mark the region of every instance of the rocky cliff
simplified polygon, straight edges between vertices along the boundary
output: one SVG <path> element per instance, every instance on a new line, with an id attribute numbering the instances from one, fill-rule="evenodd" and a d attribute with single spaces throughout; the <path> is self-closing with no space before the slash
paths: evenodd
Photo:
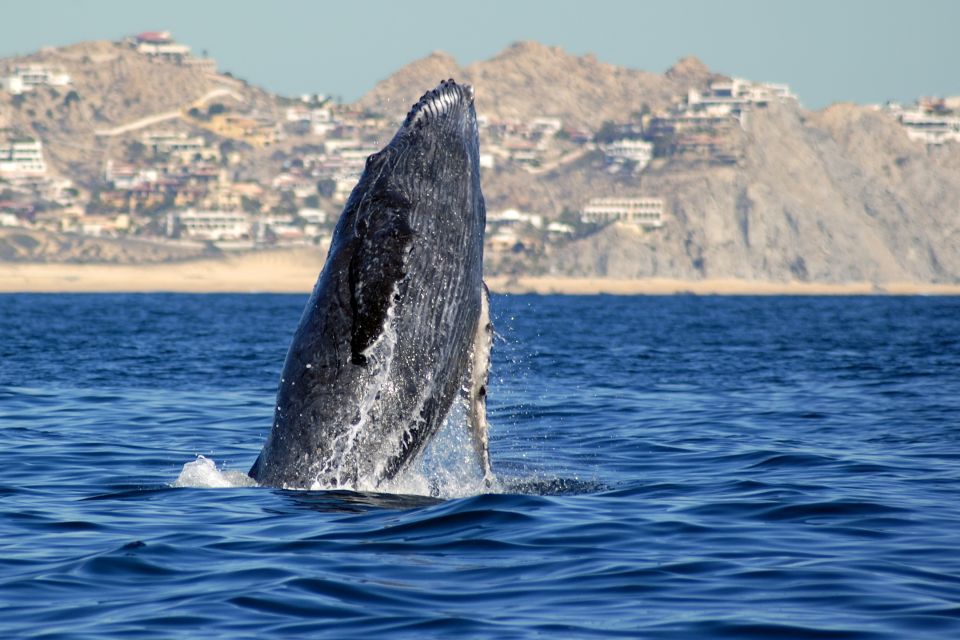
<path id="1" fill-rule="evenodd" d="M 839 282 L 870 281 L 880 284 L 893 281 L 960 282 L 960 149 L 953 146 L 929 149 L 908 139 L 899 125 L 882 112 L 851 105 L 836 105 L 815 114 L 785 104 L 752 113 L 745 132 L 744 158 L 736 167 L 702 167 L 695 170 L 655 169 L 638 179 L 636 189 L 665 198 L 669 213 L 664 228 L 646 233 L 616 225 L 589 237 L 558 247 L 536 263 L 540 272 L 587 276 L 704 278 L 729 277 L 758 280 Z M 563 174 L 543 177 L 543 182 L 570 185 Z M 624 191 L 631 186 L 620 183 L 606 189 L 611 192 Z"/>

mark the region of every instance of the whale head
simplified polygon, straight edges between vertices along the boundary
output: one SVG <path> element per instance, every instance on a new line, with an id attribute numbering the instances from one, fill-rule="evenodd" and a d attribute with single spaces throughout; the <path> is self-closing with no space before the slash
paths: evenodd
<path id="1" fill-rule="evenodd" d="M 447 79 L 423 95 L 412 108 L 386 148 L 368 157 L 363 173 L 346 204 L 334 237 L 355 242 L 353 277 L 360 285 L 354 299 L 353 363 L 364 363 L 365 351 L 381 332 L 386 314 L 395 302 L 397 284 L 403 281 L 410 297 L 465 287 L 477 292 L 480 288 L 485 210 L 480 181 L 478 132 L 473 88 Z"/>
<path id="2" fill-rule="evenodd" d="M 452 80 L 444 80 L 434 89 L 425 93 L 411 109 L 389 144 L 382 150 L 368 157 L 364 171 L 345 208 L 345 214 L 352 213 L 354 209 L 368 209 L 383 205 L 403 208 L 409 213 L 411 226 L 429 227 L 439 218 L 462 223 L 461 227 L 474 228 L 469 217 L 484 213 L 480 191 L 478 132 L 473 89 L 468 85 L 459 84 Z"/>

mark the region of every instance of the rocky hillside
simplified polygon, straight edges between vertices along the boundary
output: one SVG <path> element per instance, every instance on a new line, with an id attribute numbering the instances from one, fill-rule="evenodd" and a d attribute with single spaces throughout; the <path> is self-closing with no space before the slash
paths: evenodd
<path id="1" fill-rule="evenodd" d="M 473 85 L 476 90 L 478 111 L 493 118 L 527 120 L 539 116 L 560 116 L 568 125 L 596 129 L 606 120 L 623 120 L 646 104 L 651 108 L 666 107 L 676 95 L 685 95 L 687 88 L 702 85 L 710 71 L 695 58 L 685 58 L 665 75 L 621 67 L 601 62 L 591 55 L 576 57 L 556 47 L 549 47 L 533 42 L 521 42 L 512 45 L 493 58 L 462 67 L 449 55 L 438 52 L 406 66 L 379 84 L 359 101 L 359 105 L 373 111 L 392 115 L 405 114 L 407 109 L 426 90 L 436 85 L 440 79 L 451 77 Z"/>
<path id="2" fill-rule="evenodd" d="M 587 276 L 704 278 L 721 277 L 783 281 L 960 282 L 960 147 L 928 148 L 907 138 L 901 127 L 885 114 L 855 105 L 836 105 L 815 114 L 785 104 L 752 113 L 745 132 L 744 159 L 735 167 L 699 167 L 692 171 L 670 166 L 652 167 L 635 181 L 611 179 L 599 174 L 588 190 L 592 194 L 599 184 L 606 193 L 624 193 L 633 190 L 665 198 L 669 214 L 664 228 L 647 234 L 615 224 L 590 237 L 548 251 L 530 268 L 537 272 Z M 540 178 L 527 188 L 536 200 L 531 206 L 548 206 L 549 199 L 535 197 L 539 192 L 574 198 L 584 180 L 582 171 L 573 168 Z"/>

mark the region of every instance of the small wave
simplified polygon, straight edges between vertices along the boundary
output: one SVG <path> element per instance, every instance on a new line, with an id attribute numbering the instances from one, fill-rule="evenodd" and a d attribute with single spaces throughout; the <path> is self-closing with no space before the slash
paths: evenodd
<path id="1" fill-rule="evenodd" d="M 196 460 L 185 464 L 176 480 L 171 486 L 179 488 L 232 488 L 257 486 L 257 483 L 244 472 L 235 470 L 224 470 L 218 469 L 215 462 L 199 454 Z"/>

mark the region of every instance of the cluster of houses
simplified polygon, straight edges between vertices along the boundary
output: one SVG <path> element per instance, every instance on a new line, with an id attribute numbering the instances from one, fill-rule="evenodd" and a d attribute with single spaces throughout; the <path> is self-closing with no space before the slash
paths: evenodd
<path id="1" fill-rule="evenodd" d="M 7 129 L 0 129 L 0 213 L 4 213 L 2 226 L 16 225 L 19 220 L 24 220 L 35 213 L 33 203 L 40 201 L 50 203 L 51 207 L 60 210 L 70 210 L 72 214 L 76 214 L 79 193 L 70 179 L 60 178 L 50 174 L 44 156 L 42 140 Z"/>
<path id="2" fill-rule="evenodd" d="M 656 157 L 681 158 L 686 162 L 704 162 L 712 164 L 736 164 L 741 156 L 738 132 L 746 128 L 751 110 L 765 108 L 775 102 L 796 102 L 797 98 L 786 85 L 754 82 L 738 78 L 714 77 L 703 90 L 691 89 L 686 96 L 677 98 L 672 107 L 653 113 L 645 110 L 635 115 L 633 120 L 620 123 L 607 123 L 602 131 L 603 138 L 598 145 L 611 172 L 626 171 L 640 174 Z"/>
<path id="3" fill-rule="evenodd" d="M 153 130 L 142 134 L 138 146 L 142 155 L 136 163 L 107 160 L 102 179 L 102 188 L 97 194 L 97 205 L 107 210 L 131 213 L 142 225 L 161 215 L 165 223 L 152 229 L 174 239 L 212 242 L 223 248 L 250 248 L 263 245 L 311 244 L 322 241 L 326 235 L 326 215 L 315 206 L 318 202 L 316 184 L 303 181 L 284 180 L 282 175 L 267 186 L 254 179 L 235 180 L 236 167 L 242 163 L 242 153 L 210 143 L 214 138 L 181 131 Z"/>
<path id="4" fill-rule="evenodd" d="M 288 104 L 278 122 L 214 105 L 185 114 L 178 125 L 160 124 L 129 134 L 105 162 L 98 183 L 70 201 L 57 200 L 35 190 L 33 196 L 61 208 L 48 211 L 0 205 L 5 214 L 0 224 L 21 224 L 98 235 L 151 234 L 179 242 L 209 242 L 226 249 L 320 243 L 329 237 L 333 221 L 319 205 L 321 201 L 335 207 L 343 204 L 361 174 L 368 156 L 380 149 L 392 125 L 384 118 L 334 104 L 320 96 L 310 95 Z M 481 167 L 536 171 L 575 149 L 595 149 L 592 134 L 564 129 L 561 119 L 543 116 L 527 121 L 499 121 L 481 117 L 478 123 L 485 143 Z M 572 236 L 576 228 L 536 213 L 508 209 L 488 214 L 487 242 L 489 251 L 536 250 L 546 242 Z M 5 185 L 36 185 L 49 178 L 40 139 L 10 135 L 0 143 L 0 178 Z M 652 209 L 648 199 L 640 198 L 640 208 L 628 198 L 614 201 L 598 199 L 585 205 L 580 220 L 594 225 L 618 220 L 651 229 L 662 225 L 662 205 Z M 246 148 L 260 149 L 302 136 L 306 144 L 286 148 L 281 165 L 270 180 L 238 179 Z M 149 32 L 127 39 L 142 54 L 181 64 L 190 59 L 189 47 L 175 43 L 168 33 Z M 624 163 L 642 170 L 654 156 L 653 142 L 626 137 L 599 146 L 613 164 Z M 236 141 L 242 145 L 224 145 L 224 141 Z"/>
<path id="5" fill-rule="evenodd" d="M 754 82 L 738 78 L 717 77 L 711 80 L 704 91 L 691 89 L 686 97 L 668 110 L 651 117 L 646 128 L 646 138 L 654 143 L 658 155 L 697 159 L 720 164 L 735 164 L 740 158 L 737 132 L 745 128 L 752 110 L 769 106 L 772 102 L 796 102 L 797 98 L 786 85 Z"/>
<path id="6" fill-rule="evenodd" d="M 276 113 L 259 114 L 233 102 L 198 104 L 169 119 L 140 128 L 97 135 L 124 136 L 111 149 L 96 183 L 79 188 L 50 176 L 39 138 L 7 132 L 0 138 L 0 224 L 25 224 L 98 235 L 140 234 L 164 237 L 177 242 L 208 242 L 224 248 L 321 243 L 328 238 L 335 220 L 324 211 L 342 206 L 364 168 L 368 156 L 379 150 L 390 135 L 393 124 L 384 117 L 334 103 L 317 94 L 287 101 Z M 562 119 L 545 115 L 526 120 L 496 120 L 482 116 L 477 120 L 483 142 L 480 163 L 483 170 L 543 172 L 589 154 L 601 153 L 610 172 L 643 172 L 656 157 L 682 155 L 719 163 L 736 162 L 735 132 L 744 127 L 750 112 L 776 101 L 796 101 L 788 86 L 717 77 L 701 90 L 692 90 L 663 112 L 634 114 L 629 122 L 605 125 L 604 134 L 565 127 Z M 652 231 L 664 226 L 665 202 L 660 198 L 638 193 L 630 197 L 597 197 L 578 204 L 575 218 L 558 218 L 510 208 L 487 213 L 487 244 L 490 251 L 526 251 L 613 221 Z M 152 31 L 128 37 L 123 44 L 158 63 L 196 66 L 214 72 L 214 60 L 193 55 L 189 46 L 176 42 L 168 31 Z M 0 78 L 0 87 L 13 93 L 70 85 L 70 76 L 61 70 L 41 65 L 16 66 Z M 250 170 L 249 155 L 259 154 L 259 169 Z M 270 169 L 264 174 L 263 159 L 270 156 Z M 30 208 L 31 199 L 43 205 Z M 901 119 L 909 127 L 910 115 Z"/>

